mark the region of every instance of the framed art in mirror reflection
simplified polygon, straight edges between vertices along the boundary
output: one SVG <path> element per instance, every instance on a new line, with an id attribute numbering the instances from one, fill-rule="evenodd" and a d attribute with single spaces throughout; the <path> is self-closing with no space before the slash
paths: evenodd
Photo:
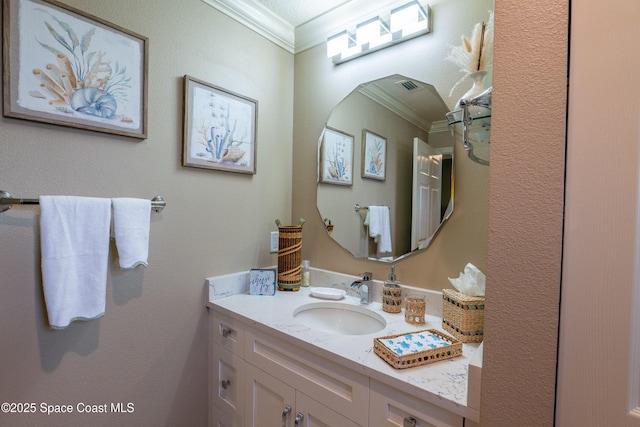
<path id="1" fill-rule="evenodd" d="M 387 140 L 386 138 L 363 128 L 362 145 L 362 177 L 372 179 L 384 181 L 386 176 L 386 152 Z"/>
<path id="2" fill-rule="evenodd" d="M 320 150 L 320 171 L 319 182 L 324 183 L 351 186 L 353 183 L 353 154 L 354 136 L 329 127 L 324 127 Z"/>

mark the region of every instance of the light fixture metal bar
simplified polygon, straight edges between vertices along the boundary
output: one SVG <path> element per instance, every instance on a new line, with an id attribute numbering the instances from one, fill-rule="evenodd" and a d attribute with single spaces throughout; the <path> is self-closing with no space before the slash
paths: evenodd
<path id="1" fill-rule="evenodd" d="M 328 55 L 334 64 L 340 64 L 394 45 L 431 32 L 431 13 L 429 5 L 422 5 L 418 0 L 413 0 L 386 13 L 380 13 L 357 24 L 354 31 L 344 30 L 335 34 L 327 39 L 327 47 Z M 413 21 L 406 27 L 399 30 L 392 27 L 380 17 L 385 16 L 389 17 L 395 13 L 406 13 L 410 7 L 414 7 L 417 15 Z M 363 39 L 364 33 L 357 34 L 359 28 L 362 32 L 368 25 L 375 25 L 376 21 L 379 26 L 379 36 L 367 37 Z M 337 54 L 336 44 L 329 44 L 337 38 L 346 34 L 350 37 L 348 46 L 343 41 L 341 51 Z"/>

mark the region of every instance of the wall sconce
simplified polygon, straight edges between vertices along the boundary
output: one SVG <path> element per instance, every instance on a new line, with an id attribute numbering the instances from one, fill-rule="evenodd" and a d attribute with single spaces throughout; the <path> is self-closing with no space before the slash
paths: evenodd
<path id="1" fill-rule="evenodd" d="M 380 14 L 355 25 L 355 30 L 344 30 L 332 36 L 327 39 L 327 56 L 332 59 L 334 64 L 339 64 L 430 32 L 430 8 L 426 5 L 422 6 L 418 0 L 414 0 L 395 8 L 385 14 Z"/>

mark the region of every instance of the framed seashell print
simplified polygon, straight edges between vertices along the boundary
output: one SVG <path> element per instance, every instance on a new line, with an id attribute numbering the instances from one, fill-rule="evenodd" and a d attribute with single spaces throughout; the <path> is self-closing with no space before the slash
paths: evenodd
<path id="1" fill-rule="evenodd" d="M 353 183 L 353 151 L 354 137 L 351 135 L 333 128 L 326 126 L 323 131 L 320 148 L 320 161 L 319 182 L 324 183 L 351 186 Z"/>
<path id="2" fill-rule="evenodd" d="M 249 174 L 256 174 L 256 157 L 257 101 L 210 84 L 185 74 L 184 79 L 184 105 L 182 165 L 185 166 Z"/>
<path id="3" fill-rule="evenodd" d="M 142 139 L 147 138 L 147 72 L 148 38 L 54 0 L 3 0 L 3 60 L 4 116 L 14 118 Z"/>

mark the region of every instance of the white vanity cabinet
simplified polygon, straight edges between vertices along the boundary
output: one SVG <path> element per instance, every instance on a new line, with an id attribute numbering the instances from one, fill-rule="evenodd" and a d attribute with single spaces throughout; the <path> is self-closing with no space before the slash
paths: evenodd
<path id="1" fill-rule="evenodd" d="M 386 427 L 434 426 L 463 427 L 465 418 L 435 404 L 414 396 L 408 391 L 392 387 L 379 378 L 372 378 L 360 369 L 357 363 L 337 363 L 327 357 L 326 353 L 317 351 L 317 345 L 291 337 L 256 323 L 242 322 L 215 309 L 210 309 L 210 426 L 221 427 Z"/>
<path id="2" fill-rule="evenodd" d="M 364 427 L 368 426 L 369 378 L 361 375 L 297 347 L 291 343 L 258 331 L 212 309 L 210 313 L 210 426 L 221 427 L 249 426 L 254 427 L 306 427 L 321 426 Z"/>
<path id="3" fill-rule="evenodd" d="M 377 381 L 371 379 L 370 390 L 370 427 L 430 427 L 434 426 L 441 427 L 463 427 L 465 419 L 444 409 Z"/>

